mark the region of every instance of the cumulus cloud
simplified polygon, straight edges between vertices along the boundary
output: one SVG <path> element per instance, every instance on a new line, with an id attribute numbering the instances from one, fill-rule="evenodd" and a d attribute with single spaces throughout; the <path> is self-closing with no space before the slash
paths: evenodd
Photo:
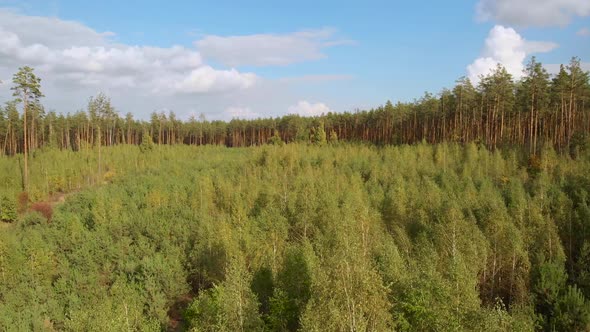
<path id="1" fill-rule="evenodd" d="M 566 25 L 571 21 L 573 17 L 584 17 L 590 15 L 590 1 L 586 0 L 520 0 L 516 1 L 512 0 L 480 0 L 477 6 L 477 18 L 484 21 L 496 21 L 503 24 L 519 26 L 547 26 Z"/>
<path id="2" fill-rule="evenodd" d="M 576 34 L 579 36 L 585 37 L 589 37 L 590 35 L 590 29 L 586 27 L 582 28 L 583 29 L 578 30 Z"/>
<path id="3" fill-rule="evenodd" d="M 326 113 L 333 112 L 326 104 L 322 103 L 311 103 L 307 101 L 303 100 L 304 101 L 300 101 L 295 105 L 288 107 L 288 114 L 296 114 L 304 116 L 319 116 Z"/>
<path id="4" fill-rule="evenodd" d="M 229 66 L 237 66 L 248 65 L 259 66 L 286 65 L 299 62 L 324 58 L 323 49 L 334 46 L 353 43 L 353 41 L 334 38 L 335 30 L 326 28 L 325 29 L 302 31 L 286 34 L 258 34 L 242 36 L 223 36 L 209 35 L 196 42 L 197 49 L 207 58 L 215 60 Z"/>
<path id="5" fill-rule="evenodd" d="M 216 70 L 209 66 L 203 66 L 191 71 L 189 75 L 182 80 L 173 85 L 179 91 L 187 93 L 222 92 L 228 90 L 243 89 L 252 86 L 256 80 L 256 75 L 249 73 L 243 74 L 234 69 L 228 70 Z"/>
<path id="6" fill-rule="evenodd" d="M 227 118 L 232 119 L 253 119 L 261 117 L 262 116 L 258 113 L 254 112 L 248 107 L 241 107 L 233 106 L 227 108 L 224 113 Z"/>
<path id="7" fill-rule="evenodd" d="M 98 32 L 80 23 L 73 21 L 62 20 L 57 18 L 30 16 L 21 14 L 12 10 L 0 8 L 0 24 L 5 30 L 17 32 L 20 40 L 27 45 L 38 43 L 42 34 L 43 43 L 49 47 L 54 48 L 66 48 L 71 46 L 72 41 L 84 41 L 85 46 L 106 46 L 109 42 L 109 38 L 115 35 L 113 32 Z"/>
<path id="8" fill-rule="evenodd" d="M 499 63 L 503 65 L 509 73 L 518 78 L 522 76 L 524 67 L 524 62 L 529 54 L 548 52 L 556 48 L 558 45 L 552 42 L 527 41 L 513 29 L 499 25 L 495 25 L 491 30 L 485 42 L 484 48 L 480 57 L 467 67 L 468 76 L 473 82 L 478 83 L 480 75 L 486 75 Z"/>
<path id="9" fill-rule="evenodd" d="M 255 82 L 257 77 L 251 73 L 242 73 L 234 69 L 226 70 L 217 70 L 204 64 L 198 51 L 180 46 L 173 46 L 168 48 L 119 44 L 110 40 L 111 33 L 99 33 L 81 24 L 52 18 L 28 16 L 5 10 L 0 10 L 0 68 L 14 71 L 18 66 L 31 65 L 56 81 L 69 81 L 70 85 L 137 88 L 157 93 L 193 93 L 197 94 L 221 92 L 251 87 Z"/>

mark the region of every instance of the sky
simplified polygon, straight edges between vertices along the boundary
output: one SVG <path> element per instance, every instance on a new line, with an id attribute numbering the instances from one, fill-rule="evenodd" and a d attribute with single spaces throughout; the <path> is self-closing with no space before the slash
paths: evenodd
<path id="1" fill-rule="evenodd" d="M 12 75 L 22 66 L 31 66 L 42 80 L 43 102 L 46 109 L 66 113 L 84 109 L 89 98 L 102 92 L 111 97 L 113 105 L 121 115 L 131 112 L 138 119 L 148 119 L 151 112 L 172 111 L 181 119 L 204 114 L 207 119 L 258 118 L 290 114 L 315 115 L 376 107 L 387 102 L 410 101 L 423 95 L 425 91 L 436 93 L 445 87 L 451 88 L 458 77 L 466 76 L 476 83 L 480 77 L 501 62 L 515 78 L 521 77 L 524 66 L 533 54 L 552 73 L 573 56 L 580 57 L 584 70 L 590 70 L 590 0 L 516 0 L 399 1 L 294 1 L 281 3 L 274 1 L 158 1 L 0 0 L 0 104 L 10 100 Z"/>

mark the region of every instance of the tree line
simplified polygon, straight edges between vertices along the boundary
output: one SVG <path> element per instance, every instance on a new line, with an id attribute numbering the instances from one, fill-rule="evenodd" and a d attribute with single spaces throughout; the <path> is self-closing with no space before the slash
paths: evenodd
<path id="1" fill-rule="evenodd" d="M 46 110 L 41 103 L 40 79 L 34 75 L 32 67 L 23 67 L 14 75 L 13 84 L 16 99 L 8 102 L 0 110 L 0 154 L 12 155 L 48 146 L 76 151 L 102 145 L 107 146 L 118 144 L 140 144 L 144 135 L 149 135 L 156 144 L 221 145 L 237 147 L 267 144 L 277 137 L 286 142 L 311 141 L 321 128 L 330 140 L 360 141 L 383 145 L 398 144 L 412 144 L 423 141 L 431 143 L 450 142 L 477 142 L 492 148 L 508 145 L 526 146 L 532 154 L 538 152 L 542 144 L 549 144 L 559 151 L 566 152 L 577 147 L 590 131 L 590 92 L 589 73 L 582 70 L 579 58 L 573 57 L 568 65 L 561 65 L 558 74 L 552 75 L 533 57 L 527 65 L 522 78 L 516 81 L 500 64 L 489 75 L 482 76 L 476 87 L 467 77 L 459 78 L 452 89 L 444 89 L 438 94 L 427 93 L 412 102 L 391 103 L 369 110 L 325 114 L 315 117 L 307 117 L 291 114 L 275 118 L 263 118 L 250 120 L 236 119 L 229 121 L 208 121 L 203 114 L 183 122 L 172 112 L 153 112 L 148 121 L 135 119 L 132 113 L 122 115 L 113 107 L 109 98 L 102 93 L 89 99 L 86 109 L 66 114 Z"/>

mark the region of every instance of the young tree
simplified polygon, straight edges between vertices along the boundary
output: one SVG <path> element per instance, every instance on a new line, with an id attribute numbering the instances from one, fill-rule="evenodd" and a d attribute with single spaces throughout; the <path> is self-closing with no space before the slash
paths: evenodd
<path id="1" fill-rule="evenodd" d="M 338 141 L 338 136 L 336 132 L 337 131 L 331 130 L 330 135 L 330 143 L 332 144 L 336 144 Z"/>
<path id="2" fill-rule="evenodd" d="M 277 330 L 296 331 L 300 329 L 300 322 L 301 316 L 311 296 L 311 273 L 308 260 L 305 256 L 305 249 L 298 247 L 292 247 L 287 250 L 284 265 L 277 277 L 277 287 L 272 298 L 270 300 L 270 322 Z"/>
<path id="3" fill-rule="evenodd" d="M 326 136 L 326 132 L 324 128 L 324 123 L 320 122 L 318 126 L 315 128 L 313 136 L 313 143 L 321 146 L 326 144 L 327 140 Z"/>
<path id="4" fill-rule="evenodd" d="M 153 150 L 153 142 L 151 136 L 150 136 L 148 131 L 144 129 L 144 131 L 141 138 L 140 150 L 142 153 L 146 153 Z"/>
<path id="5" fill-rule="evenodd" d="M 256 296 L 250 287 L 252 278 L 241 259 L 235 258 L 230 261 L 226 275 L 226 279 L 222 284 L 200 294 L 199 298 L 194 301 L 189 307 L 185 315 L 190 325 L 203 331 L 261 331 L 263 326 L 262 321 L 258 312 L 258 304 Z"/>
<path id="6" fill-rule="evenodd" d="M 108 98 L 104 93 L 100 93 L 95 97 L 90 97 L 88 104 L 88 110 L 94 120 L 94 125 L 97 129 L 98 155 L 98 171 L 99 177 L 102 172 L 101 157 L 102 131 L 103 123 L 107 130 L 106 133 L 107 135 L 106 140 L 107 144 L 111 144 L 112 131 L 111 124 L 113 124 L 117 116 L 111 104 L 110 98 Z"/>
<path id="7" fill-rule="evenodd" d="M 278 129 L 275 129 L 274 132 L 273 136 L 268 140 L 268 143 L 272 145 L 277 145 L 282 146 L 283 144 L 283 142 L 280 136 Z"/>
<path id="8" fill-rule="evenodd" d="M 568 286 L 557 302 L 557 307 L 555 311 L 555 324 L 551 327 L 562 331 L 587 331 L 590 327 L 590 304 L 579 289 L 575 286 Z"/>
<path id="9" fill-rule="evenodd" d="M 13 77 L 13 82 L 14 86 L 10 89 L 12 90 L 17 102 L 23 102 L 23 124 L 24 128 L 23 139 L 24 168 L 23 175 L 23 190 L 28 190 L 28 144 L 27 113 L 31 104 L 38 103 L 39 99 L 44 96 L 41 92 L 41 79 L 36 76 L 33 72 L 33 68 L 27 66 L 19 68 L 18 72 Z"/>
<path id="10" fill-rule="evenodd" d="M 11 200 L 7 197 L 3 197 L 0 201 L 0 221 L 5 222 L 13 222 L 17 220 L 18 214 L 17 216 L 17 211 L 16 204 Z"/>

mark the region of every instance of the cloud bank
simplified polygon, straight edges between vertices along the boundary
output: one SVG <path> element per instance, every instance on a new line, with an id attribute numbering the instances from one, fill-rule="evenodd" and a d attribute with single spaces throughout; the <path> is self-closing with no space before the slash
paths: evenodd
<path id="1" fill-rule="evenodd" d="M 241 66 L 245 65 L 258 66 L 280 66 L 305 61 L 321 59 L 327 57 L 322 51 L 326 48 L 334 46 L 354 43 L 349 40 L 335 39 L 335 29 L 323 28 L 325 29 L 301 31 L 287 34 L 258 34 L 242 36 L 223 36 L 209 35 L 194 43 L 205 58 L 214 60 L 229 66 Z"/>
<path id="2" fill-rule="evenodd" d="M 590 1 L 586 0 L 484 0 L 480 0 L 476 7 L 477 19 L 484 21 L 492 21 L 514 26 L 538 26 L 542 27 L 551 26 L 564 26 L 571 22 L 574 17 L 583 17 L 590 16 Z"/>
<path id="3" fill-rule="evenodd" d="M 12 75 L 22 66 L 33 66 L 38 76 L 42 78 L 42 90 L 45 94 L 44 103 L 48 109 L 60 112 L 71 112 L 84 107 L 89 97 L 103 91 L 111 97 L 117 110 L 122 113 L 131 112 L 139 118 L 147 118 L 151 112 L 164 109 L 173 111 L 181 118 L 187 118 L 192 114 L 203 113 L 212 119 L 251 118 L 282 115 L 289 110 L 306 115 L 329 110 L 324 104 L 299 104 L 289 109 L 289 100 L 298 100 L 302 96 L 296 96 L 292 86 L 314 82 L 337 81 L 351 79 L 350 75 L 309 75 L 272 79 L 265 79 L 251 72 L 246 72 L 238 66 L 281 66 L 326 58 L 326 49 L 339 45 L 352 44 L 352 41 L 337 37 L 337 30 L 326 28 L 278 34 L 260 34 L 237 36 L 206 35 L 189 46 L 174 45 L 166 47 L 126 44 L 117 41 L 115 33 L 97 31 L 79 22 L 50 17 L 30 16 L 15 10 L 0 8 L 0 82 L 0 103 L 12 99 L 10 88 Z M 246 104 L 250 107 L 235 106 Z"/>
<path id="4" fill-rule="evenodd" d="M 247 88 L 256 83 L 256 76 L 251 73 L 241 73 L 235 69 L 217 70 L 204 63 L 198 51 L 179 46 L 167 47 L 135 46 L 115 43 L 110 40 L 111 33 L 99 33 L 78 23 L 51 18 L 27 16 L 5 10 L 0 10 L 0 66 L 13 71 L 21 65 L 31 65 L 54 80 L 69 81 L 71 85 L 87 85 L 101 87 L 118 87 L 137 88 L 156 93 L 196 93 L 194 94 L 221 92 Z"/>
<path id="5" fill-rule="evenodd" d="M 317 116 L 331 112 L 334 112 L 326 104 L 318 102 L 319 103 L 311 103 L 307 101 L 303 100 L 294 105 L 289 107 L 287 112 L 290 114 L 297 114 L 303 116 Z"/>
<path id="6" fill-rule="evenodd" d="M 490 31 L 486 40 L 481 56 L 475 60 L 472 64 L 468 65 L 467 70 L 468 76 L 473 83 L 479 82 L 480 75 L 486 75 L 499 63 L 505 67 L 510 74 L 517 78 L 522 77 L 525 66 L 524 62 L 528 55 L 536 53 L 541 53 L 548 52 L 559 46 L 555 43 L 551 42 L 533 41 L 526 40 L 512 28 L 496 25 Z"/>

